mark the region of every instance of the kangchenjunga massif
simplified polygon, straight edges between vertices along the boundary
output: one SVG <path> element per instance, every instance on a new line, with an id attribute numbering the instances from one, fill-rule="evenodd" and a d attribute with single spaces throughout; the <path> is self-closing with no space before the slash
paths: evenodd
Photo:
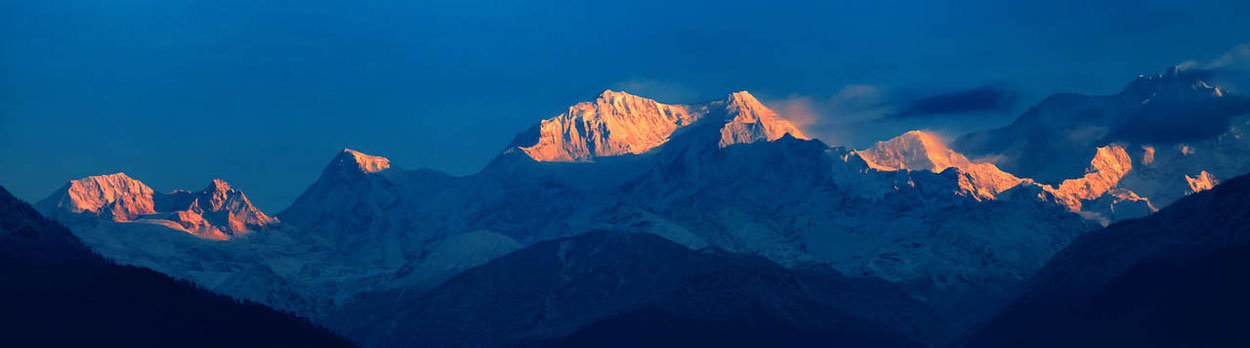
<path id="1" fill-rule="evenodd" d="M 34 206 L 44 215 L 64 225 L 96 253 L 120 264 L 148 268 L 220 294 L 261 303 L 311 319 L 365 346 L 583 345 L 610 339 L 623 345 L 702 343 L 736 344 L 837 342 L 868 346 L 1015 345 L 1037 333 L 1029 325 L 1068 328 L 1095 291 L 1125 293 L 1124 285 L 1149 283 L 1132 272 L 1161 257 L 1178 257 L 1174 263 L 1203 265 L 1234 257 L 1216 253 L 1246 244 L 1245 175 L 1250 169 L 1250 99 L 1210 86 L 1208 70 L 1172 68 L 1161 74 L 1140 77 L 1114 96 L 1057 94 L 1042 101 L 1005 127 L 946 140 L 931 132 L 911 131 L 862 150 L 829 145 L 808 135 L 745 91 L 706 103 L 676 106 L 610 89 L 524 131 L 479 173 L 457 177 L 429 169 L 403 170 L 384 157 L 343 149 L 292 205 L 272 216 L 258 210 L 242 192 L 217 179 L 201 190 L 161 193 L 122 173 L 74 179 Z M 1059 316 L 1037 317 L 1047 308 L 1069 308 Z M 1162 252 L 1183 249 L 1185 257 Z"/>

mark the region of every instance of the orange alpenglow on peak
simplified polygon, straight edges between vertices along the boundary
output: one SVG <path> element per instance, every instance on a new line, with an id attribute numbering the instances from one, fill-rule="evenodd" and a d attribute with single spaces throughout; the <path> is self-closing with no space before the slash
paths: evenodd
<path id="1" fill-rule="evenodd" d="M 160 224 L 187 232 L 202 238 L 218 240 L 226 240 L 251 233 L 253 228 L 264 227 L 277 221 L 273 218 L 268 216 L 255 207 L 243 193 L 234 189 L 222 179 L 214 179 L 208 187 L 198 193 L 179 191 L 169 195 L 157 195 L 158 203 L 164 202 L 163 206 L 174 211 L 169 213 L 167 218 L 152 218 L 150 222 Z M 165 223 L 166 220 L 175 224 Z"/>
<path id="2" fill-rule="evenodd" d="M 92 176 L 72 181 L 60 190 L 37 204 L 44 214 L 65 223 L 81 223 L 84 216 L 120 223 L 147 223 L 160 225 L 208 239 L 224 240 L 248 234 L 254 229 L 266 226 L 277 221 L 253 206 L 243 193 L 233 189 L 225 180 L 215 179 L 203 190 L 196 192 L 177 190 L 168 194 L 156 192 L 146 185 L 121 173 L 106 175 Z"/>
<path id="3" fill-rule="evenodd" d="M 1063 180 L 1057 187 L 1043 186 L 1046 190 L 1050 192 L 1073 211 L 1080 211 L 1082 207 L 1082 201 L 1087 201 L 1095 199 L 1115 189 L 1121 180 L 1132 168 L 1131 158 L 1120 144 L 1110 144 L 1098 148 L 1095 155 L 1091 160 L 1086 174 L 1080 178 Z"/>
<path id="4" fill-rule="evenodd" d="M 204 191 L 221 191 L 219 192 L 234 191 L 231 187 L 227 182 L 222 179 L 213 179 L 209 186 Z"/>
<path id="5" fill-rule="evenodd" d="M 773 141 L 781 138 L 787 134 L 800 139 L 810 139 L 787 120 L 762 104 L 750 92 L 740 91 L 730 95 L 726 102 L 727 116 L 732 116 L 732 119 L 726 120 L 725 126 L 721 129 L 721 137 L 720 146 L 725 147 L 729 145 L 751 143 L 762 141 Z"/>
<path id="6" fill-rule="evenodd" d="M 54 204 L 60 208 L 71 213 L 83 213 L 88 212 L 108 217 L 115 221 L 130 221 L 143 215 L 155 213 L 152 197 L 155 191 L 141 182 L 131 178 L 122 172 L 108 175 L 92 176 L 70 181 L 67 185 L 57 192 L 63 192 Z"/>
<path id="7" fill-rule="evenodd" d="M 725 116 L 721 130 L 721 146 L 762 141 L 772 141 L 789 134 L 797 138 L 808 139 L 801 131 L 766 107 L 745 91 L 734 93 L 725 99 L 704 104 L 672 105 L 622 92 L 605 90 L 595 100 L 579 103 L 568 108 L 564 113 L 542 121 L 532 129 L 520 135 L 508 151 L 520 151 L 536 161 L 567 162 L 584 162 L 603 157 L 645 153 L 668 142 L 675 131 L 700 121 L 710 114 L 723 111 Z"/>
<path id="8" fill-rule="evenodd" d="M 340 164 L 350 161 L 364 173 L 374 173 L 389 169 L 390 167 L 389 159 L 379 156 L 368 155 L 357 151 L 345 148 L 336 162 Z"/>
<path id="9" fill-rule="evenodd" d="M 869 149 L 857 151 L 871 168 L 888 171 L 905 170 L 927 170 L 935 172 L 940 172 L 950 167 L 965 167 L 971 163 L 966 157 L 946 147 L 943 141 L 935 135 L 925 131 L 913 130 L 888 140 L 879 142 Z"/>
<path id="10" fill-rule="evenodd" d="M 1186 194 L 1190 194 L 1212 189 L 1215 186 L 1219 184 L 1219 181 L 1210 173 L 1202 169 L 1199 174 L 1192 177 L 1188 175 L 1184 176 L 1190 188 L 1189 192 Z"/>
<path id="11" fill-rule="evenodd" d="M 929 132 L 914 130 L 886 141 L 879 142 L 869 149 L 855 151 L 871 168 L 884 171 L 915 170 L 941 172 L 949 168 L 956 168 L 961 172 L 959 184 L 962 189 L 973 194 L 977 199 L 995 199 L 998 194 L 1026 181 L 1002 170 L 992 163 L 973 163 L 965 156 L 948 148 L 940 137 Z"/>
<path id="12" fill-rule="evenodd" d="M 632 98 L 637 98 L 646 99 L 635 95 L 633 95 L 623 91 L 614 91 L 610 89 L 606 89 L 598 95 L 598 99 L 609 99 Z"/>
<path id="13" fill-rule="evenodd" d="M 588 161 L 595 157 L 600 157 L 643 153 L 664 143 L 677 128 L 691 124 L 702 116 L 701 112 L 694 111 L 687 106 L 662 104 L 653 100 L 607 89 L 594 100 L 573 105 L 560 115 L 541 121 L 537 128 L 537 140 L 530 146 L 519 146 L 520 150 L 535 160 L 565 162 Z"/>

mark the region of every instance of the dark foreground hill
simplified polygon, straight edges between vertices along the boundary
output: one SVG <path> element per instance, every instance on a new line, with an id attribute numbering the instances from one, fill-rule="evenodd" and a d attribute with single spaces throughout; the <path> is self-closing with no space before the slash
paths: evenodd
<path id="1" fill-rule="evenodd" d="M 1250 346 L 1250 335 L 1245 331 L 1250 304 L 1250 251 L 1250 176 L 1242 176 L 1227 181 L 1211 190 L 1191 195 L 1151 216 L 1123 222 L 1081 237 L 1050 261 L 1030 283 L 1030 290 L 968 341 L 970 347 L 1102 347 L 1115 346 L 1138 347 L 1217 347 Z"/>
<path id="2" fill-rule="evenodd" d="M 416 295 L 394 292 L 374 294 L 338 315 L 348 333 L 367 346 L 419 345 L 424 346 L 721 346 L 828 346 L 832 341 L 847 347 L 916 347 L 942 329 L 924 326 L 941 321 L 905 294 L 885 281 L 847 278 L 831 271 L 789 270 L 760 257 L 726 253 L 712 248 L 695 251 L 653 234 L 597 231 L 573 237 L 539 243 L 464 273 L 429 293 Z"/>
<path id="3" fill-rule="evenodd" d="M 264 306 L 214 294 L 150 270 L 114 264 L 92 253 L 67 229 L 41 216 L 30 206 L 0 187 L 0 280 L 0 346 L 16 347 L 89 346 L 172 347 L 203 346 L 222 347 L 241 346 L 290 347 L 351 346 L 346 340 L 309 322 Z"/>

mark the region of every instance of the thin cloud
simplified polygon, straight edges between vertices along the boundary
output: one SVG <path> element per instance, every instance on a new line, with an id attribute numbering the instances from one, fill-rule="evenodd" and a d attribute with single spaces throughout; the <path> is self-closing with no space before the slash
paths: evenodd
<path id="1" fill-rule="evenodd" d="M 851 84 L 843 87 L 828 97 L 793 95 L 785 99 L 768 101 L 770 107 L 802 130 L 808 135 L 832 145 L 847 145 L 854 146 L 864 143 L 866 138 L 874 138 L 877 132 L 872 130 L 877 121 L 896 111 L 888 101 L 881 87 L 867 84 Z"/>
<path id="2" fill-rule="evenodd" d="M 949 135 L 958 135 L 979 124 L 983 118 L 965 116 L 982 112 L 991 111 L 1009 114 L 1016 95 L 1013 91 L 999 87 L 989 87 L 928 95 L 918 98 L 880 85 L 866 84 L 845 85 L 827 97 L 795 95 L 781 100 L 770 101 L 770 107 L 791 121 L 806 133 L 831 145 L 843 145 L 855 148 L 863 148 L 879 141 L 888 139 L 911 130 L 923 129 Z M 938 115 L 947 115 L 950 117 L 933 117 Z"/>
<path id="3" fill-rule="evenodd" d="M 1245 70 L 1250 68 L 1250 44 L 1244 43 L 1235 47 L 1231 50 L 1213 60 L 1204 66 L 1205 69 L 1216 69 L 1229 68 Z"/>

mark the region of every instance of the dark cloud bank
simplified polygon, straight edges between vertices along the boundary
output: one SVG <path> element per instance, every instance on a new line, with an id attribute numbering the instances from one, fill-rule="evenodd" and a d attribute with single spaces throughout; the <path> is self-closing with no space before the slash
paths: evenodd
<path id="1" fill-rule="evenodd" d="M 1017 98 L 1017 93 L 1006 88 L 994 86 L 984 86 L 979 88 L 942 93 L 920 98 L 905 104 L 901 111 L 892 117 L 898 119 L 930 116 L 949 115 L 983 112 L 1010 112 Z"/>

